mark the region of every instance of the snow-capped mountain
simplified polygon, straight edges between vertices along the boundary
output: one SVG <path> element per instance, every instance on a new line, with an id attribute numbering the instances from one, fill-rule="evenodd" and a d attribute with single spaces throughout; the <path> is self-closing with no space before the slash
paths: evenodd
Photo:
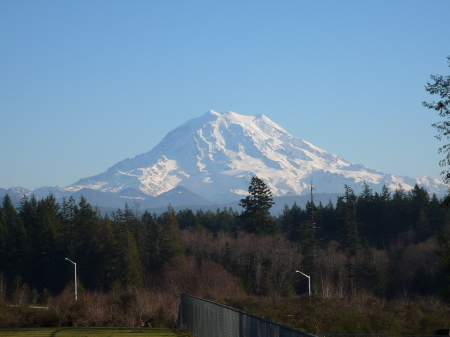
<path id="1" fill-rule="evenodd" d="M 63 189 L 65 193 L 72 193 L 84 188 L 92 189 L 121 195 L 129 193 L 131 188 L 149 196 L 158 196 L 179 186 L 183 187 L 208 200 L 223 202 L 239 199 L 246 195 L 250 179 L 255 175 L 263 179 L 270 188 L 274 196 L 298 195 L 308 193 L 312 181 L 317 191 L 329 193 L 342 193 L 344 184 L 351 186 L 356 192 L 360 192 L 362 183 L 366 182 L 373 190 L 380 190 L 383 184 L 394 191 L 400 183 L 405 190 L 411 189 L 416 183 L 424 187 L 431 193 L 445 194 L 447 186 L 440 181 L 429 177 L 413 178 L 382 173 L 359 164 L 354 164 L 291 135 L 278 125 L 263 115 L 245 116 L 232 112 L 219 113 L 214 111 L 210 111 L 201 117 L 192 119 L 167 134 L 163 140 L 149 152 L 121 161 L 99 175 L 83 179 Z"/>

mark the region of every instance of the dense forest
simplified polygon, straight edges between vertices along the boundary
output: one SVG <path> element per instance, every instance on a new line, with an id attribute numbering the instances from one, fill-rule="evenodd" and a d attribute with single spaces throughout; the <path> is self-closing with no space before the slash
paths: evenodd
<path id="1" fill-rule="evenodd" d="M 177 296 L 183 292 L 211 298 L 231 298 L 238 295 L 290 298 L 308 293 L 308 280 L 296 270 L 311 276 L 312 297 L 322 299 L 350 299 L 363 294 L 386 300 L 433 298 L 446 299 L 449 225 L 450 213 L 444 202 L 417 185 L 411 191 L 405 191 L 400 184 L 393 193 L 384 186 L 380 192 L 374 192 L 364 183 L 362 194 L 356 195 L 348 185 L 335 204 L 315 204 L 314 199 L 303 205 L 285 206 L 283 213 L 276 217 L 268 212 L 272 204 L 271 194 L 262 181 L 252 180 L 248 197 L 241 200 L 242 212 L 227 208 L 204 212 L 187 209 L 176 212 L 170 205 L 163 214 L 153 214 L 141 209 L 138 203 L 105 215 L 81 197 L 78 201 L 71 198 L 59 204 L 52 195 L 40 200 L 24 196 L 18 208 L 14 207 L 9 196 L 5 196 L 0 208 L 0 302 L 19 303 L 44 303 L 51 297 L 74 289 L 74 266 L 66 258 L 76 262 L 79 293 L 101 294 L 159 290 Z"/>
<path id="2" fill-rule="evenodd" d="M 446 239 L 449 230 L 449 211 L 435 195 L 430 196 L 425 189 L 418 186 L 407 192 L 400 186 L 392 194 L 385 186 L 380 193 L 371 191 L 366 184 L 361 195 L 355 195 L 350 187 L 345 186 L 345 193 L 335 204 L 315 205 L 313 201 L 302 205 L 287 206 L 278 218 L 265 213 L 255 222 L 256 215 L 244 217 L 246 212 L 238 213 L 230 208 L 204 212 L 185 209 L 176 213 L 170 205 L 164 213 L 158 215 L 141 211 L 138 203 L 104 216 L 83 197 L 77 202 L 71 198 L 58 204 L 52 195 L 40 200 L 24 196 L 19 207 L 15 209 L 9 197 L 5 195 L 0 211 L 0 270 L 2 274 L 1 289 L 4 295 L 19 284 L 26 285 L 35 296 L 43 292 L 58 293 L 73 280 L 73 265 L 65 261 L 66 257 L 77 263 L 79 283 L 87 290 L 109 291 L 114 288 L 144 287 L 153 285 L 164 266 L 178 258 L 193 257 L 197 263 L 215 262 L 236 278 L 248 294 L 265 295 L 275 292 L 285 296 L 306 291 L 306 281 L 294 272 L 299 270 L 311 276 L 313 292 L 321 296 L 344 296 L 356 291 L 369 291 L 380 297 L 392 298 L 408 295 L 440 295 L 446 284 L 443 261 L 437 254 L 445 249 Z"/>

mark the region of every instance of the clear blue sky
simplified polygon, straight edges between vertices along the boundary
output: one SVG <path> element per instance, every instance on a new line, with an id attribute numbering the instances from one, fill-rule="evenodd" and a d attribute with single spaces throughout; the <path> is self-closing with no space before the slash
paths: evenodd
<path id="1" fill-rule="evenodd" d="M 232 111 L 245 115 L 264 114 L 292 134 L 343 158 L 388 173 L 399 175 L 440 177 L 438 148 L 440 144 L 430 124 L 440 120 L 436 113 L 423 107 L 421 101 L 434 99 L 423 90 L 431 74 L 450 74 L 446 59 L 450 52 L 450 1 L 379 0 L 213 1 L 113 1 L 40 1 L 2 0 L 0 6 L 0 187 L 20 186 L 31 189 L 44 186 L 67 186 L 82 178 L 101 173 L 118 161 L 149 151 L 170 131 L 189 119 L 200 116 L 209 110 Z"/>

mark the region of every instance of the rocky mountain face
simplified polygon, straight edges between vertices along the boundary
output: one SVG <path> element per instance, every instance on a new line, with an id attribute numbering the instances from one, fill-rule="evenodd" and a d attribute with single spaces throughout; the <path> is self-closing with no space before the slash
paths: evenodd
<path id="1" fill-rule="evenodd" d="M 359 164 L 352 163 L 291 135 L 278 125 L 263 115 L 245 116 L 232 112 L 219 113 L 211 110 L 202 116 L 190 120 L 172 131 L 157 145 L 149 152 L 121 161 L 99 175 L 83 179 L 65 188 L 43 188 L 32 191 L 38 196 L 52 191 L 56 196 L 69 195 L 87 189 L 105 193 L 122 199 L 150 201 L 154 198 L 160 198 L 177 187 L 190 196 L 191 202 L 216 203 L 223 203 L 235 201 L 246 195 L 250 179 L 255 175 L 263 179 L 271 190 L 274 196 L 291 196 L 309 193 L 309 187 L 312 182 L 317 191 L 324 193 L 343 193 L 344 184 L 350 185 L 358 194 L 364 181 L 377 192 L 385 185 L 394 191 L 400 183 L 406 191 L 416 184 L 425 187 L 430 193 L 445 194 L 447 186 L 440 181 L 429 177 L 414 178 L 383 173 Z M 180 190 L 172 193 L 171 198 L 175 198 Z"/>

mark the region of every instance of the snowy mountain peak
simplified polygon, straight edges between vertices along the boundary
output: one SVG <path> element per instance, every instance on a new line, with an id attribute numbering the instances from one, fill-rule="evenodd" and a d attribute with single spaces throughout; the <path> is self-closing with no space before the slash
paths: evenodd
<path id="1" fill-rule="evenodd" d="M 400 182 L 405 189 L 412 188 L 416 182 L 426 187 L 430 192 L 445 193 L 446 185 L 435 179 L 425 177 L 418 179 L 389 175 L 370 169 L 363 165 L 354 164 L 321 149 L 308 142 L 294 137 L 264 115 L 246 116 L 229 111 L 221 113 L 211 110 L 202 116 L 189 120 L 166 135 L 163 140 L 150 151 L 130 159 L 126 159 L 116 164 L 103 173 L 93 177 L 84 179 L 64 189 L 74 191 L 86 187 L 114 193 L 119 193 L 128 188 L 133 188 L 151 196 L 157 196 L 178 186 L 184 187 L 208 200 L 221 201 L 235 200 L 246 194 L 249 182 L 252 176 L 256 175 L 265 180 L 275 196 L 290 195 L 297 195 L 307 191 L 312 180 L 318 192 L 342 193 L 344 184 L 349 185 L 359 192 L 364 181 L 377 191 L 383 184 L 394 190 Z"/>

